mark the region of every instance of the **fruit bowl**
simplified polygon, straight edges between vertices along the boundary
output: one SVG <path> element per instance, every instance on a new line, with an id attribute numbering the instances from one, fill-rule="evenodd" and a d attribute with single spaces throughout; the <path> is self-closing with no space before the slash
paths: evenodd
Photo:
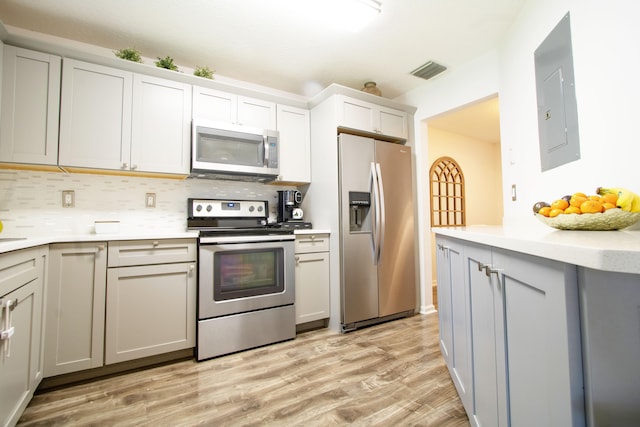
<path id="1" fill-rule="evenodd" d="M 613 209 L 609 209 L 602 213 L 566 214 L 562 214 L 552 218 L 544 216 L 540 214 L 534 214 L 538 219 L 545 224 L 556 229 L 569 230 L 583 230 L 600 231 L 619 230 L 631 226 L 640 220 L 640 212 L 630 212 L 624 211 L 618 208 Z"/>

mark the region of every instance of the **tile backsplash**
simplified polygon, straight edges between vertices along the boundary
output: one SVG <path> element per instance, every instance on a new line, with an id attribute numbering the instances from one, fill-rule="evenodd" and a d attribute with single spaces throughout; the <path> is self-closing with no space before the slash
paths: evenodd
<path id="1" fill-rule="evenodd" d="M 0 219 L 4 226 L 2 237 L 58 236 L 72 234 L 94 234 L 94 220 L 120 220 L 120 233 L 130 234 L 178 232 L 186 230 L 187 201 L 188 197 L 268 200 L 271 216 L 276 219 L 277 191 L 296 188 L 245 182 L 200 179 L 188 179 L 182 180 L 86 174 L 73 174 L 16 170 L 0 170 Z M 73 190 L 75 194 L 75 208 L 62 208 L 62 190 Z M 145 207 L 145 193 L 156 193 L 156 208 Z"/>

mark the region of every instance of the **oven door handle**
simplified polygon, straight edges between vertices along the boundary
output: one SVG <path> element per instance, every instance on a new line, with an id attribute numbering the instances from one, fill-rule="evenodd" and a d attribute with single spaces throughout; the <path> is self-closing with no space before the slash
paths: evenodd
<path id="1" fill-rule="evenodd" d="M 241 236 L 213 236 L 199 237 L 200 244 L 245 243 L 283 241 L 294 241 L 296 237 L 292 234 L 290 235 L 271 235 Z"/>

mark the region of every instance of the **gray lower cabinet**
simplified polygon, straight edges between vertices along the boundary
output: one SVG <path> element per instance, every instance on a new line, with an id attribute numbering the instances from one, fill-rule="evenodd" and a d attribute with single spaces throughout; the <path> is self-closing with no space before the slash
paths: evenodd
<path id="1" fill-rule="evenodd" d="M 586 268 L 579 268 L 580 296 L 581 302 L 586 404 L 588 424 L 592 426 L 640 426 L 640 275 L 608 272 Z"/>
<path id="2" fill-rule="evenodd" d="M 471 359 L 471 373 L 461 398 L 473 426 L 583 426 L 585 421 L 577 273 L 576 267 L 550 260 L 455 239 L 438 242 L 444 247 L 448 247 L 449 263 L 439 254 L 438 260 L 439 280 L 441 269 L 456 270 L 463 266 L 463 274 L 450 272 L 451 292 L 438 302 L 451 310 L 439 315 L 446 325 L 444 333 L 449 335 L 449 351 L 445 358 L 457 387 L 464 383 L 460 374 Z M 466 340 L 465 333 L 469 333 L 470 341 Z M 456 260 L 462 250 L 461 260 Z"/>
<path id="3" fill-rule="evenodd" d="M 196 303 L 196 245 L 194 240 L 132 241 L 113 242 L 109 244 L 109 265 L 107 277 L 107 298 L 105 363 L 109 364 L 195 347 Z M 168 257 L 172 262 L 166 263 Z M 115 267 L 121 265 L 131 266 Z"/>
<path id="4" fill-rule="evenodd" d="M 49 280 L 46 301 L 47 310 L 46 314 L 47 326 L 45 333 L 45 377 L 69 373 L 104 366 L 104 334 L 107 255 L 107 241 L 102 242 L 64 243 L 50 245 Z"/>
<path id="5" fill-rule="evenodd" d="M 330 313 L 329 279 L 329 234 L 302 234 L 296 236 L 295 249 L 295 299 L 296 325 L 329 318 Z"/>
<path id="6" fill-rule="evenodd" d="M 438 307 L 440 323 L 440 348 L 464 407 L 470 407 L 472 403 L 472 372 L 470 300 L 469 290 L 464 278 L 463 246 L 460 241 L 439 236 L 436 243 L 437 251 L 437 265 Z"/>
<path id="7" fill-rule="evenodd" d="M 104 365 L 190 348 L 195 346 L 196 252 L 196 239 L 161 239 L 153 240 L 51 244 L 51 252 L 47 298 L 47 313 L 45 377 L 100 367 Z"/>
<path id="8" fill-rule="evenodd" d="M 45 283 L 47 247 L 40 247 L 12 252 L 0 256 L 0 342 L 0 426 L 11 426 L 16 424 L 24 409 L 31 399 L 36 388 L 42 379 L 43 288 Z"/>

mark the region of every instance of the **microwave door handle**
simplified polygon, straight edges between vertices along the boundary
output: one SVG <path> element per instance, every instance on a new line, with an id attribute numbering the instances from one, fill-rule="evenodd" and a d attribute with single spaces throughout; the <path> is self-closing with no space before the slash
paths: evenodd
<path id="1" fill-rule="evenodd" d="M 264 161 L 264 166 L 268 166 L 269 164 L 269 152 L 268 137 L 265 135 L 263 135 L 263 141 L 264 157 L 263 155 Z"/>

